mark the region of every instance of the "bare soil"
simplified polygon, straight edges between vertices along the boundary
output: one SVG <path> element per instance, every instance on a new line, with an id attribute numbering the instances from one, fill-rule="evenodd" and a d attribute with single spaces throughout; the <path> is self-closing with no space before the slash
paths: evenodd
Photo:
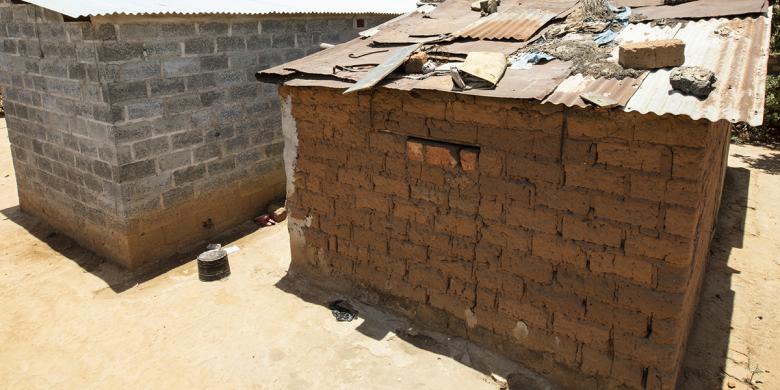
<path id="1" fill-rule="evenodd" d="M 339 297 L 284 277 L 291 258 L 286 223 L 260 229 L 224 245 L 237 245 L 241 251 L 230 255 L 231 276 L 223 281 L 207 283 L 199 281 L 194 256 L 176 260 L 175 265 L 155 274 L 131 273 L 101 259 L 19 209 L 5 120 L 0 119 L 0 336 L 0 389 L 118 388 L 181 389 L 185 388 L 332 389 L 356 388 L 375 389 L 425 388 L 434 389 L 497 389 L 497 382 L 489 376 L 492 371 L 504 377 L 517 372 L 535 388 L 544 389 L 546 385 L 513 363 L 462 340 L 410 329 L 410 325 L 404 320 L 356 303 L 360 318 L 351 322 L 337 322 L 326 304 Z M 256 229 L 250 224 L 238 228 L 248 232 Z"/>
<path id="2" fill-rule="evenodd" d="M 229 257 L 233 274 L 226 280 L 209 283 L 199 282 L 194 257 L 188 255 L 153 273 L 131 273 L 108 263 L 51 230 L 44 222 L 20 212 L 5 122 L 0 120 L 0 367 L 0 388 L 254 388 L 273 389 L 366 388 L 499 389 L 491 373 L 520 378 L 522 389 L 547 388 L 547 384 L 516 365 L 463 340 L 410 329 L 406 321 L 358 303 L 359 320 L 338 323 L 325 305 L 338 297 L 286 276 L 290 258 L 286 223 L 254 231 L 250 224 L 237 230 L 247 235 L 223 243 L 241 248 Z M 780 191 L 780 152 L 758 147 L 733 145 L 717 234 L 681 381 L 683 389 L 749 388 L 780 389 L 780 309 L 773 299 L 780 290 L 780 232 L 777 196 Z"/>

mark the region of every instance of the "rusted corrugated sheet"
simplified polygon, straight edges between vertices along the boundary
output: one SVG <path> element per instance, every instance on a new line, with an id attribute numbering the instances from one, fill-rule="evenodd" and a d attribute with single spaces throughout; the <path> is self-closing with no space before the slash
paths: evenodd
<path id="1" fill-rule="evenodd" d="M 582 107 L 588 106 L 579 96 L 586 92 L 594 92 L 617 101 L 621 106 L 625 105 L 639 87 L 646 74 L 636 78 L 626 78 L 622 80 L 588 77 L 578 74 L 567 77 L 544 102 Z M 679 31 L 680 24 L 669 26 L 652 26 L 648 24 L 630 24 L 623 29 L 615 40 L 619 42 L 636 42 L 661 39 L 670 39 Z M 614 48 L 611 61 L 617 62 L 617 47 Z"/>
<path id="2" fill-rule="evenodd" d="M 637 78 L 625 78 L 621 80 L 613 79 L 595 78 L 578 74 L 569 77 L 559 84 L 553 93 L 544 101 L 545 103 L 562 104 L 571 107 L 575 106 L 580 107 L 584 107 L 589 106 L 581 99 L 580 95 L 586 92 L 596 93 L 602 95 L 615 101 L 621 106 L 625 106 L 628 101 L 639 87 L 646 74 L 641 75 Z"/>
<path id="3" fill-rule="evenodd" d="M 714 90 L 704 101 L 692 96 L 686 96 L 672 90 L 669 81 L 669 70 L 657 70 L 647 76 L 626 106 L 626 111 L 636 111 L 643 113 L 686 115 L 694 119 L 706 118 L 711 121 L 726 120 L 733 122 L 745 121 L 752 125 L 760 125 L 763 120 L 763 112 L 771 17 L 764 16 L 755 18 L 731 19 L 713 19 L 688 23 L 678 31 L 674 38 L 683 40 L 686 44 L 685 53 L 685 66 L 700 66 L 714 71 L 718 79 Z"/>
<path id="4" fill-rule="evenodd" d="M 764 12 L 766 0 L 697 0 L 675 5 L 663 5 L 644 7 L 635 11 L 636 17 L 642 20 L 672 19 L 676 18 L 695 19 L 736 15 L 743 15 Z"/>
<path id="5" fill-rule="evenodd" d="M 756 125 L 762 122 L 771 17 L 767 16 L 691 21 L 670 26 L 653 26 L 648 23 L 628 25 L 617 37 L 618 42 L 633 42 L 660 39 L 678 38 L 686 43 L 686 66 L 701 66 L 713 70 L 719 79 L 715 89 L 707 99 L 702 100 L 672 91 L 669 82 L 669 70 L 663 69 L 651 71 L 639 78 L 619 80 L 590 78 L 579 75 L 569 75 L 570 64 L 559 61 L 534 66 L 527 70 L 508 70 L 495 89 L 458 92 L 499 98 L 534 99 L 570 106 L 586 106 L 580 97 L 584 93 L 597 93 L 623 104 L 625 110 L 646 113 L 684 115 L 697 119 L 743 121 Z M 294 77 L 311 75 L 353 82 L 364 76 L 367 72 L 402 48 L 395 46 L 372 47 L 370 40 L 355 40 L 348 43 L 263 72 L 268 77 Z M 473 51 L 487 51 L 508 52 L 523 46 L 522 42 L 501 42 L 484 40 L 443 43 L 434 51 L 461 55 Z M 380 86 L 403 89 L 430 89 L 453 92 L 451 80 L 447 76 L 416 80 L 406 79 L 386 80 Z M 611 59 L 617 62 L 617 49 Z M 344 70 L 343 66 L 356 68 Z"/>
<path id="6" fill-rule="evenodd" d="M 367 41 L 358 38 L 333 48 L 324 50 L 303 58 L 266 70 L 259 72 L 260 77 L 267 76 L 287 76 L 292 71 L 304 74 L 330 76 L 342 79 L 355 81 L 361 78 L 368 71 L 382 63 L 396 52 L 403 49 L 403 47 L 369 47 Z M 362 70 L 363 71 L 346 71 L 344 67 Z"/>
<path id="7" fill-rule="evenodd" d="M 484 52 L 489 51 L 502 53 L 508 56 L 516 52 L 526 46 L 526 42 L 499 41 L 473 40 L 448 42 L 434 46 L 429 53 L 444 53 L 452 55 L 459 55 L 465 57 L 468 53 L 477 51 Z"/>
<path id="8" fill-rule="evenodd" d="M 550 11 L 521 7 L 516 7 L 509 10 L 496 13 L 480 19 L 458 32 L 458 36 L 468 38 L 494 40 L 513 40 L 524 41 L 532 36 L 548 22 L 554 18 L 558 13 Z"/>
<path id="9" fill-rule="evenodd" d="M 447 0 L 427 15 L 416 13 L 388 24 L 371 38 L 372 42 L 379 44 L 405 44 L 421 42 L 427 37 L 451 34 L 480 19 L 480 13 L 471 10 L 469 0 Z"/>
<path id="10" fill-rule="evenodd" d="M 464 94 L 500 98 L 542 100 L 555 89 L 557 85 L 570 74 L 570 64 L 559 61 L 554 61 L 549 63 L 536 66 L 532 69 L 527 70 L 507 69 L 505 74 L 495 89 L 475 89 L 456 92 Z M 383 85 L 388 88 L 407 90 L 421 89 L 426 90 L 435 90 L 447 92 L 453 92 L 453 84 L 450 76 L 437 76 L 422 80 L 398 79 Z"/>

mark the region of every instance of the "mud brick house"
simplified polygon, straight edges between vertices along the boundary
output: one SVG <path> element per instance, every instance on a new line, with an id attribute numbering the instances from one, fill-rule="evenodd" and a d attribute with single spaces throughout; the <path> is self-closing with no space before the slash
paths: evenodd
<path id="1" fill-rule="evenodd" d="M 414 2 L 373 2 L 355 5 L 344 2 L 297 2 L 288 6 L 261 0 L 218 2 L 190 1 L 0 1 L 0 84 L 3 88 L 21 207 L 25 212 L 38 216 L 91 250 L 130 267 L 192 249 L 194 245 L 258 214 L 272 199 L 285 196 L 280 115 L 275 86 L 257 84 L 255 74 L 258 70 L 316 52 L 321 42 L 337 43 L 353 39 L 359 32 L 414 8 Z"/>
<path id="2" fill-rule="evenodd" d="M 280 83 L 292 255 L 291 271 L 409 316 L 420 324 L 486 344 L 545 375 L 563 388 L 674 389 L 705 270 L 725 172 L 731 122 L 762 122 L 770 17 L 763 2 L 721 2 L 702 0 L 671 6 L 649 5 L 632 9 L 631 22 L 624 21 L 611 41 L 591 44 L 594 32 L 577 31 L 572 15 L 582 12 L 577 2 L 525 2 L 518 8 L 504 1 L 496 14 L 484 17 L 470 10 L 469 1 L 447 0 L 427 16 L 416 13 L 380 27 L 377 33 L 259 73 L 260 81 Z M 718 77 L 713 91 L 703 100 L 671 89 L 670 69 L 634 70 L 622 68 L 615 57 L 619 44 L 676 38 L 684 42 L 684 65 L 708 68 Z M 462 77 L 472 52 L 504 53 L 510 65 L 493 89 L 458 89 L 448 69 L 454 65 Z M 411 52 L 425 52 L 433 66 L 448 63 L 442 72 L 407 74 L 402 64 Z M 567 56 L 554 48 L 569 46 L 605 54 L 598 59 Z M 543 64 L 521 64 L 522 54 L 539 51 L 557 57 Z M 345 89 L 380 81 L 376 86 L 354 92 Z M 579 37 L 560 38 L 570 26 Z M 683 19 L 683 23 L 657 23 L 663 19 Z M 546 35 L 543 47 L 536 37 Z"/>

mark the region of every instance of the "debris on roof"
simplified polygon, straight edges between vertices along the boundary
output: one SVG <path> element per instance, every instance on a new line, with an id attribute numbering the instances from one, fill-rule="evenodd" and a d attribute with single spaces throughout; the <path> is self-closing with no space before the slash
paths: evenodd
<path id="1" fill-rule="evenodd" d="M 389 22 L 363 37 L 302 59 L 260 72 L 258 79 L 302 85 L 325 85 L 336 88 L 392 88 L 405 90 L 424 89 L 502 98 L 533 99 L 548 103 L 582 107 L 595 106 L 644 113 L 686 115 L 694 119 L 723 120 L 757 125 L 762 123 L 771 17 L 766 0 L 697 0 L 682 2 L 658 0 L 529 0 L 521 2 L 496 2 L 496 13 L 485 12 L 470 0 L 446 0 L 434 9 L 412 12 Z M 706 97 L 673 89 L 669 74 L 677 67 L 699 67 L 713 72 L 716 82 Z M 620 46 L 637 48 L 638 63 L 643 63 L 660 50 L 671 50 L 669 61 L 662 63 L 653 60 L 651 66 L 629 66 L 620 60 Z M 493 58 L 504 58 L 502 66 L 494 66 L 490 77 L 476 76 L 465 62 L 485 54 L 490 52 Z M 409 73 L 403 65 L 410 56 L 424 52 L 428 61 L 416 68 L 419 74 Z M 472 75 L 487 83 L 476 88 L 469 87 Z M 665 40 L 668 44 L 656 47 L 647 42 Z"/>

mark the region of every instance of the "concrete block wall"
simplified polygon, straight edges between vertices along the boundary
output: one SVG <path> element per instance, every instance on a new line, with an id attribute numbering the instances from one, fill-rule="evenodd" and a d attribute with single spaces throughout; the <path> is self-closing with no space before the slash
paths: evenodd
<path id="1" fill-rule="evenodd" d="M 83 22 L 65 23 L 62 15 L 31 5 L 13 4 L 4 0 L 0 4 L 0 38 L 2 45 L 0 56 L 0 81 L 5 93 L 6 116 L 21 205 L 26 210 L 50 220 L 55 227 L 67 232 L 84 232 L 84 244 L 106 254 L 118 253 L 124 249 L 125 240 L 116 235 L 121 229 L 119 218 L 122 212 L 116 196 L 119 187 L 115 181 L 116 150 L 112 136 L 113 114 L 98 77 L 94 48 L 99 42 L 90 25 Z"/>
<path id="2" fill-rule="evenodd" d="M 313 53 L 322 41 L 337 43 L 356 37 L 355 17 L 364 19 L 367 28 L 391 18 L 365 15 L 313 16 L 117 16 L 95 17 L 88 21 L 74 21 L 40 7 L 0 0 L 0 29 L 0 83 L 6 91 L 7 116 L 22 209 L 45 220 L 96 252 L 132 268 L 185 250 L 261 212 L 271 200 L 284 196 L 284 172 L 281 158 L 282 142 L 279 107 L 275 87 L 256 83 L 254 73 L 261 69 Z"/>
<path id="3" fill-rule="evenodd" d="M 381 89 L 365 94 L 344 96 L 339 90 L 315 87 L 283 87 L 282 92 L 292 256 L 291 272 L 328 282 L 332 286 L 402 313 L 421 323 L 489 345 L 558 382 L 564 388 L 593 388 L 673 389 L 695 307 L 723 182 L 729 125 L 686 118 L 576 109 L 526 102 L 417 91 L 411 93 Z"/>

